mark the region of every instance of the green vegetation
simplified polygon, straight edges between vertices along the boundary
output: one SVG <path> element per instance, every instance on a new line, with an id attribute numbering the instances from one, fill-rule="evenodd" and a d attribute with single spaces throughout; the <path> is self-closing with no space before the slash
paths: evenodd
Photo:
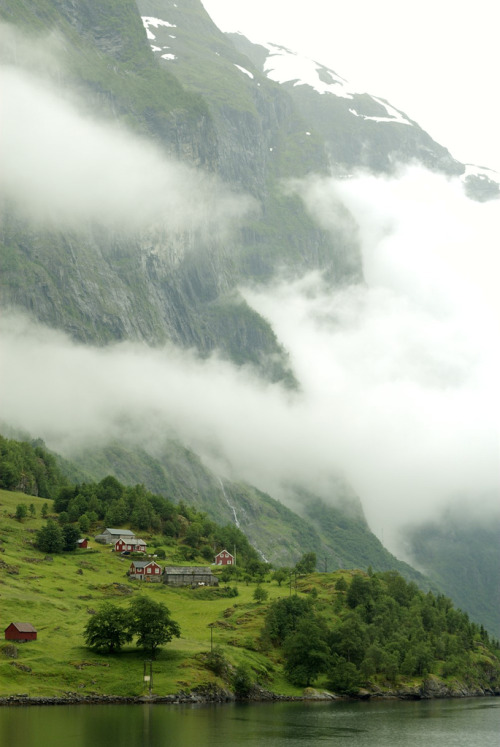
<path id="1" fill-rule="evenodd" d="M 47 503 L 48 517 L 60 528 L 53 501 L 33 497 L 36 514 L 19 522 L 14 515 L 23 494 L 0 490 L 0 585 L 2 597 L 1 625 L 5 628 L 11 621 L 30 621 L 38 630 L 38 641 L 0 648 L 0 696 L 26 692 L 31 695 L 60 696 L 69 693 L 90 694 L 139 695 L 144 693 L 143 660 L 154 655 L 154 694 L 193 690 L 209 693 L 218 688 L 231 689 L 246 697 L 256 686 L 282 694 L 297 695 L 308 682 L 322 688 L 334 685 L 337 692 L 356 692 L 358 686 L 393 691 L 419 686 L 425 678 L 434 677 L 451 689 L 499 686 L 498 646 L 481 627 L 474 625 L 445 598 L 423 593 L 395 573 L 346 571 L 292 575 L 293 583 L 271 581 L 271 568 L 250 556 L 226 575 L 232 585 L 225 588 L 221 573 L 219 588 L 177 588 L 132 580 L 126 576 L 130 560 L 91 540 L 90 549 L 48 555 L 36 547 L 36 536 L 46 523 L 40 512 Z M 165 549 L 167 565 L 180 562 L 187 547 L 194 551 L 193 564 L 207 563 L 197 548 L 184 544 L 191 526 L 199 523 L 200 515 L 176 506 L 174 516 L 181 528 L 178 538 L 147 529 L 144 534 L 149 547 Z M 166 637 L 150 637 L 140 621 L 153 620 L 153 611 L 166 608 L 175 626 L 167 629 Z M 101 499 L 107 493 L 119 502 L 128 490 L 112 479 L 95 488 Z M 256 601 L 255 593 L 259 586 L 269 598 Z M 107 638 L 101 626 L 112 621 Z M 72 500 L 64 489 L 62 499 Z M 307 663 L 300 654 L 307 651 Z"/>
<path id="2" fill-rule="evenodd" d="M 0 435 L 0 488 L 8 490 L 16 490 L 28 494 L 47 498 L 52 496 L 57 489 L 66 482 L 58 465 L 55 456 L 48 451 L 41 440 L 29 442 L 10 439 Z M 18 519 L 25 518 L 26 514 L 22 517 L 23 509 L 19 508 Z M 28 509 L 23 502 L 20 506 Z"/>
<path id="3" fill-rule="evenodd" d="M 205 466 L 197 455 L 174 440 L 167 441 L 162 450 L 153 457 L 142 449 L 129 447 L 115 442 L 98 449 L 88 449 L 70 462 L 48 451 L 41 440 L 20 443 L 3 438 L 0 442 L 23 457 L 16 466 L 15 489 L 41 495 L 41 480 L 37 479 L 35 469 L 54 467 L 56 473 L 52 480 L 49 495 L 56 498 L 60 522 L 78 522 L 80 536 L 88 534 L 92 522 L 100 519 L 109 526 L 132 518 L 129 508 L 134 504 L 136 526 L 139 530 L 151 521 L 153 527 L 170 527 L 170 536 L 177 536 L 166 515 L 174 502 L 181 502 L 185 508 L 200 512 L 217 525 L 226 524 L 224 531 L 216 540 L 230 549 L 238 549 L 242 535 L 233 524 L 228 524 L 228 503 L 237 511 L 247 548 L 254 544 L 278 567 L 293 566 L 302 554 L 315 554 L 317 566 L 323 570 L 344 567 L 367 568 L 370 564 L 378 570 L 396 569 L 409 579 L 425 586 L 426 579 L 411 567 L 390 554 L 370 531 L 354 494 L 340 495 L 342 502 L 349 507 L 349 514 L 319 501 L 315 496 L 296 491 L 297 505 L 303 505 L 306 515 L 301 517 L 278 501 L 248 484 L 222 481 Z M 96 491 L 106 493 L 106 485 L 110 488 L 106 508 L 99 501 Z M 135 484 L 134 488 L 111 489 L 114 483 Z M 7 450 L 4 457 L 7 462 L 12 461 Z M 144 503 L 143 498 L 148 496 L 152 503 Z M 123 501 L 113 500 L 123 493 Z M 42 517 L 48 512 L 42 507 Z"/>
<path id="4" fill-rule="evenodd" d="M 106 601 L 95 614 L 90 617 L 84 628 L 84 638 L 86 643 L 90 648 L 100 652 L 114 653 L 119 651 L 125 643 L 130 642 L 133 636 L 129 626 L 129 616 L 126 611 Z"/>
<path id="5" fill-rule="evenodd" d="M 335 582 L 333 607 L 319 593 L 304 600 L 298 596 L 280 600 L 271 604 L 266 615 L 263 637 L 272 645 L 282 649 L 286 676 L 294 684 L 308 686 L 322 674 L 326 676 L 329 687 L 340 693 L 353 694 L 361 687 L 382 686 L 384 682 L 394 683 L 401 678 L 424 678 L 432 675 L 469 683 L 488 680 L 491 686 L 499 685 L 498 641 L 491 641 L 484 628 L 470 622 L 468 615 L 454 608 L 449 599 L 420 591 L 413 582 L 407 582 L 396 572 L 351 574 L 350 584 L 343 575 Z"/>
<path id="6" fill-rule="evenodd" d="M 411 555 L 418 567 L 425 569 L 432 580 L 439 588 L 445 588 L 456 604 L 468 612 L 476 622 L 483 623 L 496 637 L 500 637 L 500 606 L 498 602 L 498 590 L 500 586 L 500 565 L 498 561 L 498 539 L 500 535 L 500 519 L 493 515 L 487 516 L 453 516 L 450 511 L 435 521 L 426 523 L 407 532 Z"/>

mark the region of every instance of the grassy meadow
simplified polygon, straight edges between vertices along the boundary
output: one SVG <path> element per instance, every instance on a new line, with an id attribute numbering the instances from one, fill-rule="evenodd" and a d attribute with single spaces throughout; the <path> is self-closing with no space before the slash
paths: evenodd
<path id="1" fill-rule="evenodd" d="M 126 645 L 118 655 L 96 654 L 84 646 L 83 631 L 90 614 L 106 600 L 126 607 L 133 596 L 142 593 L 166 604 L 181 629 L 181 638 L 175 638 L 158 652 L 153 667 L 153 692 L 160 695 L 186 691 L 215 683 L 224 685 L 204 664 L 204 654 L 219 645 L 230 663 L 235 666 L 244 662 L 251 668 L 253 677 L 265 687 L 281 693 L 297 694 L 301 691 L 285 681 L 274 651 L 264 655 L 254 650 L 263 621 L 266 605 L 256 603 L 253 598 L 256 583 L 237 582 L 238 596 L 230 598 L 212 598 L 209 589 L 171 588 L 161 584 L 129 581 L 126 575 L 130 560 L 91 540 L 88 549 L 47 557 L 33 546 L 35 532 L 46 523 L 41 517 L 42 505 L 51 501 L 19 493 L 0 491 L 0 629 L 3 633 L 0 648 L 0 695 L 59 696 L 69 692 L 83 694 L 141 695 L 144 691 L 143 666 L 146 655 L 133 644 Z M 30 622 L 38 631 L 37 641 L 24 643 L 13 642 L 19 653 L 15 659 L 6 656 L 3 632 L 11 622 Z M 18 503 L 35 505 L 36 516 L 17 521 L 14 517 Z M 290 593 L 290 588 L 265 582 L 270 601 Z M 162 565 L 178 562 L 168 556 Z"/>
<path id="2" fill-rule="evenodd" d="M 153 664 L 153 695 L 162 696 L 191 691 L 213 695 L 214 687 L 233 690 L 233 672 L 244 663 L 252 683 L 280 695 L 302 695 L 303 688 L 290 683 L 303 680 L 284 675 L 285 647 L 274 646 L 260 637 L 270 604 L 295 592 L 299 599 L 310 599 L 316 618 L 306 618 L 300 650 L 314 641 L 311 651 L 325 644 L 325 626 L 330 629 L 328 647 L 340 654 L 334 669 L 319 669 L 312 679 L 316 688 L 355 693 L 359 687 L 379 692 L 419 688 L 425 681 L 429 687 L 457 695 L 500 692 L 499 645 L 446 599 L 419 591 L 395 572 L 371 574 L 356 570 L 296 575 L 293 590 L 286 582 L 280 587 L 269 572 L 262 585 L 268 598 L 260 603 L 253 598 L 257 583 L 231 580 L 230 587 L 171 588 L 163 584 L 128 579 L 127 573 L 131 560 L 92 540 L 88 548 L 48 556 L 34 546 L 36 531 L 46 524 L 41 511 L 46 502 L 49 515 L 53 509 L 51 500 L 0 490 L 0 630 L 4 631 L 11 622 L 30 622 L 39 632 L 36 642 L 0 642 L 0 696 L 54 697 L 81 696 L 145 696 L 144 663 L 149 657 L 132 642 L 116 654 L 100 654 L 86 647 L 83 635 L 86 623 L 105 601 L 127 609 L 130 601 L 142 593 L 168 606 L 171 618 L 179 624 L 181 635 L 159 649 Z M 140 532 L 149 546 L 165 550 L 163 565 L 182 565 L 182 540 Z M 213 657 L 221 666 L 210 668 L 207 658 L 212 649 L 222 657 Z M 27 517 L 15 518 L 18 504 L 28 505 Z M 294 636 L 297 641 L 301 636 L 299 621 Z M 208 565 L 198 557 L 192 565 Z M 349 684 L 354 667 L 356 684 Z M 103 528 L 95 526 L 92 536 Z"/>

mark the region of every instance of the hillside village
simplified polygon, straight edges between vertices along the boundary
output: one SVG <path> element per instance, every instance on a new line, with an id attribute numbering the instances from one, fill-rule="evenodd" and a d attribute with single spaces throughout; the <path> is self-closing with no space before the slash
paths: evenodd
<path id="1" fill-rule="evenodd" d="M 219 582 L 218 578 L 214 575 L 209 567 L 179 566 L 168 566 L 162 567 L 156 560 L 157 555 L 148 555 L 148 560 L 132 560 L 128 572 L 129 578 L 149 582 L 162 582 L 168 585 L 179 586 L 217 586 Z M 113 545 L 112 551 L 126 555 L 134 554 L 147 555 L 147 545 L 145 541 L 135 536 L 133 531 L 126 529 L 106 528 L 103 533 L 94 537 L 96 542 Z M 214 566 L 235 566 L 235 558 L 224 548 L 214 557 Z"/>
<path id="2" fill-rule="evenodd" d="M 155 686 L 151 697 L 200 698 L 206 699 L 288 697 L 303 697 L 305 686 L 314 685 L 315 697 L 349 696 L 419 698 L 500 693 L 500 668 L 497 643 L 443 597 L 423 593 L 396 573 L 349 570 L 317 573 L 314 558 L 305 556 L 294 568 L 274 568 L 242 555 L 243 565 L 223 545 L 204 566 L 203 556 L 195 553 L 190 562 L 174 563 L 183 553 L 190 522 L 186 522 L 179 540 L 120 526 L 102 528 L 85 546 L 74 540 L 72 549 L 48 554 L 37 548 L 37 538 L 46 525 L 60 521 L 51 500 L 30 495 L 33 510 L 16 519 L 23 494 L 0 490 L 0 594 L 1 598 L 0 625 L 6 639 L 0 647 L 0 702 L 27 702 L 34 697 L 76 702 L 108 698 L 142 698 L 146 691 L 138 673 L 148 652 L 128 642 L 112 653 L 87 647 L 84 640 L 89 621 L 116 611 L 126 626 L 135 604 L 145 598 L 154 610 L 166 607 L 181 636 L 161 646 L 155 656 Z M 297 637 L 299 656 L 309 662 L 307 672 L 294 664 L 287 647 Z M 290 613 L 291 629 L 281 628 Z"/>

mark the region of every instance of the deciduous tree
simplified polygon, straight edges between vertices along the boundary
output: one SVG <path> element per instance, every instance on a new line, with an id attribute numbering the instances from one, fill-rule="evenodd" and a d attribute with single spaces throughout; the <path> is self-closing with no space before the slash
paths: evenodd
<path id="1" fill-rule="evenodd" d="M 130 631 L 138 637 L 137 644 L 150 653 L 151 658 L 155 658 L 156 650 L 161 644 L 169 642 L 175 636 L 180 637 L 180 628 L 177 622 L 171 619 L 169 610 L 163 603 L 154 601 L 143 595 L 132 600 L 130 604 Z"/>
<path id="2" fill-rule="evenodd" d="M 312 552 L 308 552 L 310 553 L 305 553 L 297 563 L 295 568 L 298 573 L 307 574 L 312 573 L 316 570 L 317 562 L 317 558 L 316 553 Z"/>
<path id="3" fill-rule="evenodd" d="M 259 604 L 267 600 L 268 596 L 268 591 L 259 584 L 260 585 L 257 585 L 254 591 L 253 596 L 254 600 Z"/>
<path id="4" fill-rule="evenodd" d="M 311 615 L 300 620 L 295 630 L 286 638 L 283 648 L 285 663 L 284 667 L 287 678 L 295 685 L 304 686 L 309 686 L 326 667 L 329 651 L 325 640 L 326 632 L 319 620 Z"/>
<path id="5" fill-rule="evenodd" d="M 43 527 L 37 532 L 36 543 L 37 547 L 43 552 L 48 553 L 61 553 L 64 548 L 64 538 L 62 528 L 53 521 L 49 519 L 44 527 Z"/>
<path id="6" fill-rule="evenodd" d="M 132 635 L 128 628 L 129 618 L 127 611 L 106 601 L 102 606 L 88 621 L 84 630 L 84 636 L 87 646 L 98 651 L 112 653 L 119 651 L 124 644 L 132 640 Z"/>

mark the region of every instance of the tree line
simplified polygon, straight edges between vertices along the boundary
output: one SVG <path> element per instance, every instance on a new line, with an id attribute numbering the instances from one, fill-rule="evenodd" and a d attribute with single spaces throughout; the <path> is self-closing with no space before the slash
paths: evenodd
<path id="1" fill-rule="evenodd" d="M 55 456 L 48 451 L 43 442 L 39 439 L 29 442 L 10 439 L 0 435 L 0 488 L 7 490 L 13 490 L 44 498 L 51 498 L 60 487 L 65 484 L 66 480 L 58 466 Z"/>
<path id="2" fill-rule="evenodd" d="M 471 622 L 467 614 L 453 607 L 451 600 L 442 595 L 421 592 L 414 582 L 408 582 L 396 572 L 355 573 L 348 585 L 344 576 L 339 578 L 329 601 L 313 593 L 308 597 L 291 595 L 269 604 L 260 645 L 277 648 L 283 657 L 286 676 L 294 685 L 309 686 L 321 675 L 326 675 L 328 686 L 337 693 L 355 693 L 363 684 L 378 676 L 394 684 L 400 676 L 421 678 L 431 673 L 472 682 L 480 681 L 491 687 L 500 686 L 499 642 L 491 639 L 483 627 Z"/>
<path id="3" fill-rule="evenodd" d="M 166 541 L 173 540 L 177 543 L 176 552 L 186 561 L 202 558 L 208 562 L 213 562 L 214 549 L 230 548 L 238 556 L 238 569 L 246 569 L 252 576 L 265 573 L 267 567 L 241 530 L 230 524 L 221 526 L 209 519 L 205 513 L 181 502 L 177 503 L 148 491 L 143 485 L 125 486 L 112 476 L 107 476 L 102 481 L 70 485 L 65 484 L 56 489 L 52 508 L 49 515 L 48 505 L 44 503 L 42 507 L 42 517 L 46 519 L 46 524 L 37 532 L 35 544 L 42 552 L 51 553 L 69 552 L 76 550 L 78 539 L 104 526 L 117 527 L 129 525 L 137 532 L 154 533 L 156 538 L 155 553 L 161 558 L 166 552 L 161 548 L 162 536 Z M 21 503 L 16 508 L 15 518 L 21 521 L 36 515 L 35 506 Z"/>

